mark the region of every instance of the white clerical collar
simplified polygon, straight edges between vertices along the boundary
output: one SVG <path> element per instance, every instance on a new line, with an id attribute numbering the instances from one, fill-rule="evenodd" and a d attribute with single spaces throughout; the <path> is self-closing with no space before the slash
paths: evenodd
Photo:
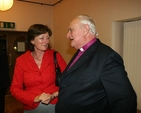
<path id="1" fill-rule="evenodd" d="M 80 51 L 83 52 L 85 50 L 82 48 L 80 48 Z"/>

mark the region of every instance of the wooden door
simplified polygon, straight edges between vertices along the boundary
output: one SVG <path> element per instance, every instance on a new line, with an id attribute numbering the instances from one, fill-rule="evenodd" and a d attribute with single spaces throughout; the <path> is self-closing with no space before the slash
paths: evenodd
<path id="1" fill-rule="evenodd" d="M 25 51 L 18 51 L 13 47 L 15 47 L 15 43 L 19 41 L 19 42 L 23 41 L 21 42 L 25 42 L 26 32 L 9 31 L 8 31 L 0 31 L 0 42 L 2 42 L 1 39 L 3 40 L 3 44 L 5 44 L 6 49 L 8 57 L 9 65 L 9 70 L 11 83 L 12 81 L 14 70 L 15 62 L 17 57 L 24 53 Z M 8 87 L 7 95 L 10 95 L 10 92 Z M 26 50 L 26 48 L 24 49 Z"/>

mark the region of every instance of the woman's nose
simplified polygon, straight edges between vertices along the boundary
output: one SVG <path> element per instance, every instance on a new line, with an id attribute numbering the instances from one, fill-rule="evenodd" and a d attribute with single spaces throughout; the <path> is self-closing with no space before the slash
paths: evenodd
<path id="1" fill-rule="evenodd" d="M 44 43 L 48 43 L 49 41 L 49 39 L 46 39 L 45 38 Z"/>

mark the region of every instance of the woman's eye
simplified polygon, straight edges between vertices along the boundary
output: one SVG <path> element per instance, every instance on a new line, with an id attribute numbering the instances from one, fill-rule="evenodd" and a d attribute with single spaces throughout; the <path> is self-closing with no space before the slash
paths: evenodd
<path id="1" fill-rule="evenodd" d="M 40 39 L 44 39 L 42 36 Z"/>

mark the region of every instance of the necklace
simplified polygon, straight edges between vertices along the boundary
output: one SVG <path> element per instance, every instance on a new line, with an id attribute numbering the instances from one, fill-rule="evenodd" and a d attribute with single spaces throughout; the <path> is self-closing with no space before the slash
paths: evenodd
<path id="1" fill-rule="evenodd" d="M 32 52 L 31 54 L 33 58 L 38 60 L 41 61 L 43 59 L 41 58 L 35 57 L 35 56 Z"/>
<path id="2" fill-rule="evenodd" d="M 41 61 L 42 59 L 43 58 L 38 58 L 33 56 L 33 58 L 34 58 Z"/>

